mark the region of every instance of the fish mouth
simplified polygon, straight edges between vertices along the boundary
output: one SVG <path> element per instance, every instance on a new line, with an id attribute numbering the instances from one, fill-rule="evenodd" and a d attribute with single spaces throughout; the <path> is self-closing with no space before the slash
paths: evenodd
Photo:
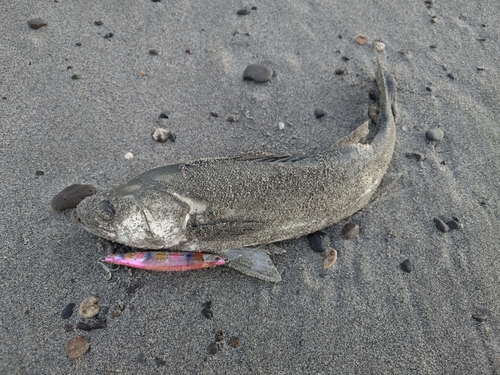
<path id="1" fill-rule="evenodd" d="M 118 234 L 114 231 L 106 229 L 96 226 L 89 226 L 82 221 L 78 215 L 76 211 L 74 211 L 71 216 L 71 220 L 79 227 L 99 237 L 105 238 L 106 239 L 112 241 L 116 240 Z"/>

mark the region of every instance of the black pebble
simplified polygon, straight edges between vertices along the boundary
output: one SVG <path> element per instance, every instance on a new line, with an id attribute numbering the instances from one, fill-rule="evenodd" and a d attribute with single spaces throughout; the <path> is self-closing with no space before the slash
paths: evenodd
<path id="1" fill-rule="evenodd" d="M 94 25 L 99 26 L 103 25 L 103 22 L 99 20 L 98 21 L 94 21 Z"/>
<path id="2" fill-rule="evenodd" d="M 209 353 L 213 355 L 217 354 L 219 351 L 219 345 L 218 347 L 217 343 L 214 342 L 210 344 L 208 348 Z"/>
<path id="3" fill-rule="evenodd" d="M 378 98 L 375 92 L 371 91 L 370 90 L 369 95 L 370 100 L 375 101 L 379 100 L 378 99 Z"/>
<path id="4" fill-rule="evenodd" d="M 214 117 L 218 117 L 219 116 L 217 112 L 212 112 L 214 111 L 210 112 L 210 115 Z"/>
<path id="5" fill-rule="evenodd" d="M 166 365 L 166 361 L 158 357 L 155 357 L 155 364 L 159 367 L 164 366 Z"/>
<path id="6" fill-rule="evenodd" d="M 105 39 L 109 39 L 113 37 L 115 35 L 113 33 L 109 33 L 104 36 Z"/>
<path id="7" fill-rule="evenodd" d="M 77 323 L 76 328 L 77 329 L 86 331 L 90 331 L 92 330 L 91 326 L 81 321 Z"/>
<path id="8" fill-rule="evenodd" d="M 77 74 L 73 74 L 71 77 L 72 80 L 76 80 L 80 79 L 80 76 Z"/>
<path id="9" fill-rule="evenodd" d="M 257 7 L 256 6 L 252 6 L 251 9 L 253 10 L 257 10 Z"/>
<path id="10" fill-rule="evenodd" d="M 79 43 L 74 44 L 79 47 L 82 46 L 82 43 L 81 43 L 77 42 Z"/>
<path id="11" fill-rule="evenodd" d="M 74 310 L 75 304 L 73 303 L 69 303 L 63 310 L 61 316 L 64 319 L 70 318 L 72 315 Z"/>
<path id="12" fill-rule="evenodd" d="M 97 322 L 90 325 L 91 330 L 102 329 L 106 328 L 107 327 L 106 320 L 102 320 L 102 321 Z"/>
<path id="13" fill-rule="evenodd" d="M 35 172 L 36 176 L 42 176 L 44 175 L 44 171 L 38 170 Z"/>
<path id="14" fill-rule="evenodd" d="M 318 119 L 325 116 L 326 115 L 325 111 L 321 110 L 323 109 L 317 108 L 314 110 L 314 114 L 317 119 Z"/>
<path id="15" fill-rule="evenodd" d="M 64 189 L 60 192 L 54 196 L 51 202 L 51 206 L 54 210 L 59 211 L 71 208 L 75 208 L 82 200 L 89 196 L 95 195 L 96 191 L 95 187 L 91 185 L 73 184 Z"/>
<path id="16" fill-rule="evenodd" d="M 160 114 L 159 117 L 161 119 L 168 119 L 169 117 L 167 113 L 165 112 L 164 112 Z"/>
<path id="17" fill-rule="evenodd" d="M 161 0 L 151 0 L 151 1 L 156 3 L 161 2 Z"/>
<path id="18" fill-rule="evenodd" d="M 452 230 L 459 229 L 459 225 L 456 220 L 451 220 L 446 223 L 450 230 Z"/>
<path id="19" fill-rule="evenodd" d="M 435 223 L 437 229 L 444 233 L 448 232 L 450 228 L 448 226 L 443 220 L 436 218 L 433 219 Z"/>
<path id="20" fill-rule="evenodd" d="M 447 73 L 447 77 L 453 80 L 455 80 L 455 78 L 453 74 L 452 73 L 449 73 L 448 75 Z"/>
<path id="21" fill-rule="evenodd" d="M 202 305 L 202 307 L 203 307 L 210 310 L 212 306 L 212 301 L 206 301 L 208 302 L 204 302 Z"/>
<path id="22" fill-rule="evenodd" d="M 411 153 L 406 153 L 405 156 L 409 158 L 413 158 L 419 162 L 425 160 L 425 156 L 423 154 L 419 153 L 409 152 Z"/>
<path id="23" fill-rule="evenodd" d="M 343 68 L 338 68 L 340 69 L 336 69 L 335 72 L 336 75 L 344 75 L 346 74 L 346 70 Z"/>
<path id="24" fill-rule="evenodd" d="M 426 89 L 428 92 L 432 92 L 432 89 L 430 87 L 426 87 Z"/>
<path id="25" fill-rule="evenodd" d="M 352 58 L 346 56 L 342 56 L 341 60 L 342 59 L 344 61 L 348 61 Z"/>
<path id="26" fill-rule="evenodd" d="M 246 15 L 250 14 L 250 11 L 248 9 L 244 8 L 240 9 L 236 12 L 239 15 Z"/>
<path id="27" fill-rule="evenodd" d="M 30 19 L 27 23 L 30 28 L 33 29 L 38 29 L 42 27 L 47 25 L 47 22 L 40 18 L 33 18 L 35 19 Z"/>
<path id="28" fill-rule="evenodd" d="M 487 320 L 487 316 L 482 314 L 474 314 L 473 313 L 472 318 L 479 322 L 483 322 Z"/>
<path id="29" fill-rule="evenodd" d="M 204 317 L 208 319 L 211 319 L 213 316 L 213 312 L 210 310 L 206 308 L 203 308 L 201 312 Z"/>
<path id="30" fill-rule="evenodd" d="M 149 52 L 150 55 L 158 55 L 158 52 L 154 49 L 150 49 Z"/>
<path id="31" fill-rule="evenodd" d="M 412 272 L 413 268 L 413 266 L 410 260 L 408 259 L 406 260 L 400 264 L 401 269 L 404 271 L 409 273 Z"/>
<path id="32" fill-rule="evenodd" d="M 265 82 L 270 80 L 273 74 L 273 70 L 269 67 L 265 65 L 261 64 L 251 64 L 244 70 L 243 75 L 244 80 L 249 80 L 254 81 L 260 83 Z"/>
<path id="33" fill-rule="evenodd" d="M 328 250 L 330 245 L 330 240 L 328 236 L 325 232 L 321 231 L 317 231 L 308 235 L 307 236 L 311 249 L 316 252 L 322 253 Z"/>

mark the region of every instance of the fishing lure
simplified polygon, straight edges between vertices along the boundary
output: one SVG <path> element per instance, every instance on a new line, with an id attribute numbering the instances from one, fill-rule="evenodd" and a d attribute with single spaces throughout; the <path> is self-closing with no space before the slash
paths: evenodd
<path id="1" fill-rule="evenodd" d="M 197 252 L 198 253 L 186 252 L 165 252 L 156 251 L 152 252 L 138 252 L 132 253 L 112 254 L 105 257 L 104 261 L 108 263 L 146 270 L 159 271 L 184 271 L 210 268 L 222 265 L 227 264 L 227 257 L 220 254 L 216 254 Z"/>

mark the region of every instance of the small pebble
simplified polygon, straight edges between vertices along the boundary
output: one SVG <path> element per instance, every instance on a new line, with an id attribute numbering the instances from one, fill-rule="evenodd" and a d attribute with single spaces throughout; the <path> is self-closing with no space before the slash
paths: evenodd
<path id="1" fill-rule="evenodd" d="M 487 320 L 487 316 L 483 314 L 474 314 L 473 313 L 472 318 L 479 322 L 483 322 Z"/>
<path id="2" fill-rule="evenodd" d="M 162 128 L 156 128 L 153 133 L 153 139 L 158 142 L 163 143 L 164 143 L 168 140 L 172 141 L 170 142 L 175 142 L 176 138 L 175 134 Z"/>
<path id="3" fill-rule="evenodd" d="M 90 325 L 91 330 L 102 329 L 106 328 L 107 327 L 106 320 L 102 320 L 102 321 L 97 322 Z"/>
<path id="4" fill-rule="evenodd" d="M 378 122 L 379 110 L 379 106 L 376 104 L 372 104 L 369 108 L 369 116 L 374 124 L 377 124 Z"/>
<path id="5" fill-rule="evenodd" d="M 92 296 L 87 298 L 83 300 L 79 308 L 79 315 L 80 315 L 85 318 L 91 318 L 95 316 L 99 313 L 100 309 L 99 302 L 97 298 Z"/>
<path id="6" fill-rule="evenodd" d="M 160 119 L 168 119 L 169 117 L 168 113 L 166 112 L 162 112 L 159 116 Z"/>
<path id="7" fill-rule="evenodd" d="M 458 228 L 460 227 L 458 222 L 454 220 L 451 220 L 446 223 L 450 230 L 460 229 Z"/>
<path id="8" fill-rule="evenodd" d="M 77 323 L 76 328 L 77 329 L 87 331 L 91 331 L 91 329 L 90 325 L 84 322 L 81 321 Z"/>
<path id="9" fill-rule="evenodd" d="M 381 42 L 377 41 L 376 40 L 373 44 L 373 48 L 378 52 L 382 52 L 385 51 L 385 44 Z"/>
<path id="10" fill-rule="evenodd" d="M 408 273 L 412 272 L 413 268 L 413 266 L 410 260 L 408 259 L 406 260 L 400 264 L 401 269 L 406 272 Z"/>
<path id="11" fill-rule="evenodd" d="M 234 348 L 236 348 L 240 345 L 240 341 L 238 337 L 232 336 L 229 341 L 230 345 Z"/>
<path id="12" fill-rule="evenodd" d="M 53 197 L 51 201 L 51 206 L 53 210 L 59 211 L 67 209 L 74 208 L 85 198 L 96 194 L 96 190 L 94 186 L 90 185 L 74 184 L 67 187 Z"/>
<path id="13" fill-rule="evenodd" d="M 432 92 L 432 88 L 427 86 L 425 89 L 427 90 L 425 91 Z"/>
<path id="14" fill-rule="evenodd" d="M 448 75 L 447 73 L 447 77 L 453 80 L 455 80 L 455 78 L 453 74 L 452 73 L 449 73 Z"/>
<path id="15" fill-rule="evenodd" d="M 226 120 L 227 122 L 231 122 L 233 123 L 238 121 L 238 117 L 233 115 L 229 115 Z"/>
<path id="16" fill-rule="evenodd" d="M 113 33 L 109 33 L 104 36 L 105 39 L 109 39 L 113 37 L 115 35 Z"/>
<path id="17" fill-rule="evenodd" d="M 444 136 L 444 131 L 439 128 L 434 127 L 426 131 L 426 137 L 429 141 L 433 141 L 438 142 L 442 140 Z"/>
<path id="18" fill-rule="evenodd" d="M 207 319 L 211 319 L 213 316 L 213 312 L 210 310 L 206 308 L 203 308 L 201 312 L 203 316 Z"/>
<path id="19" fill-rule="evenodd" d="M 223 341 L 225 337 L 224 336 L 222 331 L 221 330 L 217 330 L 219 331 L 216 331 L 215 336 L 215 341 L 218 342 Z"/>
<path id="20" fill-rule="evenodd" d="M 337 251 L 333 248 L 331 248 L 330 252 L 324 254 L 323 268 L 326 270 L 329 269 L 336 263 L 338 255 Z"/>
<path id="21" fill-rule="evenodd" d="M 30 19 L 27 23 L 30 28 L 33 29 L 38 29 L 42 27 L 47 25 L 47 22 L 40 18 L 33 18 L 35 19 Z"/>
<path id="22" fill-rule="evenodd" d="M 155 357 L 155 364 L 159 367 L 165 366 L 166 365 L 166 361 L 161 358 L 157 357 Z"/>
<path id="23" fill-rule="evenodd" d="M 243 73 L 243 80 L 249 80 L 254 81 L 260 83 L 265 82 L 270 80 L 273 74 L 273 70 L 269 67 L 265 65 L 261 64 L 252 64 L 247 66 Z"/>
<path id="24" fill-rule="evenodd" d="M 132 160 L 134 157 L 135 156 L 131 153 L 129 152 L 124 155 L 125 159 L 130 160 Z"/>
<path id="25" fill-rule="evenodd" d="M 81 78 L 81 76 L 77 74 L 73 74 L 71 77 L 72 80 L 77 80 Z"/>
<path id="26" fill-rule="evenodd" d="M 149 52 L 149 54 L 154 56 L 158 55 L 158 54 L 157 50 L 153 49 L 150 49 Z"/>
<path id="27" fill-rule="evenodd" d="M 74 359 L 81 357 L 88 350 L 90 346 L 88 342 L 85 338 L 81 337 L 77 337 L 68 341 L 66 345 L 66 354 L 69 358 Z"/>
<path id="28" fill-rule="evenodd" d="M 98 26 L 102 26 L 103 24 L 103 22 L 99 20 L 98 21 L 94 21 L 94 25 Z"/>
<path id="29" fill-rule="evenodd" d="M 443 220 L 436 218 L 433 219 L 435 223 L 437 229 L 444 233 L 445 233 L 449 231 L 449 227 L 448 226 Z"/>
<path id="30" fill-rule="evenodd" d="M 359 45 L 363 45 L 367 43 L 369 39 L 367 35 L 363 34 L 360 34 L 356 39 L 356 43 Z"/>
<path id="31" fill-rule="evenodd" d="M 282 122 L 279 122 L 278 125 L 279 130 L 284 130 L 285 126 L 286 125 Z"/>
<path id="32" fill-rule="evenodd" d="M 243 9 L 239 9 L 236 13 L 239 15 L 246 15 L 250 14 L 250 10 L 249 10 L 245 8 L 241 8 Z"/>
<path id="33" fill-rule="evenodd" d="M 319 108 L 316 108 L 314 111 L 314 115 L 316 119 L 318 119 L 325 116 L 326 115 L 325 111 Z"/>
<path id="34" fill-rule="evenodd" d="M 425 160 L 425 155 L 424 155 L 420 153 L 412 152 L 410 152 L 405 154 L 406 157 L 415 159 L 416 160 L 419 162 Z"/>
<path id="35" fill-rule="evenodd" d="M 38 170 L 35 172 L 36 177 L 37 176 L 42 176 L 44 175 L 44 171 Z"/>
<path id="36" fill-rule="evenodd" d="M 330 240 L 328 235 L 324 232 L 322 231 L 318 231 L 307 235 L 307 238 L 311 249 L 316 252 L 322 253 L 326 252 L 329 248 L 330 244 Z"/>
<path id="37" fill-rule="evenodd" d="M 77 42 L 79 43 L 74 44 L 79 47 L 82 46 L 82 43 L 81 43 Z"/>
<path id="38" fill-rule="evenodd" d="M 212 111 L 211 110 L 210 115 L 214 117 L 218 117 L 219 116 L 217 112 Z"/>
<path id="39" fill-rule="evenodd" d="M 219 345 L 216 345 L 218 344 L 214 342 L 210 344 L 208 348 L 208 352 L 213 355 L 217 354 L 219 351 Z"/>
<path id="40" fill-rule="evenodd" d="M 70 303 L 64 308 L 61 314 L 61 316 L 63 319 L 67 319 L 71 317 L 73 313 L 75 305 L 74 303 Z"/>
<path id="41" fill-rule="evenodd" d="M 346 240 L 349 240 L 355 238 L 359 233 L 359 226 L 356 224 L 351 222 L 346 224 L 345 224 L 341 232 L 341 236 Z"/>
<path id="42" fill-rule="evenodd" d="M 140 69 L 139 74 L 141 77 L 145 77 L 146 76 L 146 72 L 143 70 L 141 70 Z"/>
<path id="43" fill-rule="evenodd" d="M 339 68 L 335 70 L 335 74 L 338 75 L 346 75 L 346 70 L 343 68 Z"/>

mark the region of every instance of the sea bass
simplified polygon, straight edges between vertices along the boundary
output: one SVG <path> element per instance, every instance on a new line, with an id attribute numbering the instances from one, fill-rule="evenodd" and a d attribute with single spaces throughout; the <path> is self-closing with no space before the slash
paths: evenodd
<path id="1" fill-rule="evenodd" d="M 256 155 L 207 159 L 161 167 L 146 172 L 115 189 L 86 198 L 77 206 L 77 216 L 86 229 L 98 236 L 129 246 L 147 249 L 167 249 L 173 251 L 217 253 L 224 255 L 228 265 L 252 276 L 269 281 L 280 281 L 281 277 L 268 255 L 257 246 L 302 236 L 320 230 L 354 214 L 369 202 L 383 178 L 392 157 L 395 143 L 395 87 L 392 77 L 385 75 L 376 52 L 376 79 L 380 94 L 380 107 L 376 131 L 370 133 L 368 120 L 324 153 L 307 156 L 282 156 Z"/>

